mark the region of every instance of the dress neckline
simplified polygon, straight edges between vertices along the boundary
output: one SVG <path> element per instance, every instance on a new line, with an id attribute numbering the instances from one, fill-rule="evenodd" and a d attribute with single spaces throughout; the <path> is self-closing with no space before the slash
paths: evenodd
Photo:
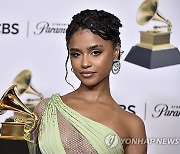
<path id="1" fill-rule="evenodd" d="M 91 119 L 78 112 L 72 108 L 68 106 L 68 105 L 64 103 L 62 99 L 60 94 L 59 93 L 55 94 L 57 95 L 63 105 L 72 111 L 85 119 L 89 120 L 90 121 L 99 125 L 103 126 L 108 129 L 115 134 L 120 138 L 120 136 L 111 128 L 101 123 Z"/>

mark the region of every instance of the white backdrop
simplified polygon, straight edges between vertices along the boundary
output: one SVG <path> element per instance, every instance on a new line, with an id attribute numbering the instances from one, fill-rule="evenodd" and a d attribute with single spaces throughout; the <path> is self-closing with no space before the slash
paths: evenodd
<path id="1" fill-rule="evenodd" d="M 123 26 L 121 32 L 122 48 L 125 52 L 121 61 L 122 67 L 121 72 L 117 75 L 111 75 L 111 88 L 112 94 L 116 101 L 128 111 L 137 114 L 144 120 L 146 127 L 147 135 L 149 139 L 157 138 L 162 139 L 178 139 L 178 144 L 172 144 L 162 143 L 160 144 L 154 143 L 148 146 L 148 154 L 179 154 L 180 150 L 180 88 L 180 65 L 169 66 L 150 70 L 124 61 L 124 59 L 133 45 L 139 43 L 140 36 L 139 31 L 152 29 L 153 25 L 161 25 L 161 23 L 152 21 L 145 25 L 141 26 L 137 24 L 135 19 L 137 10 L 143 1 L 139 0 L 134 1 L 130 0 L 68 0 L 64 1 L 54 0 L 30 0 L 0 0 L 0 88 L 1 96 L 11 84 L 15 76 L 21 71 L 25 69 L 31 70 L 33 74 L 32 83 L 45 97 L 50 97 L 52 93 L 59 93 L 62 95 L 73 90 L 64 80 L 65 73 L 65 69 L 64 65 L 67 54 L 65 43 L 65 35 L 63 31 L 67 26 L 70 21 L 72 16 L 83 9 L 103 9 L 113 13 L 121 19 Z M 180 22 L 179 18 L 180 10 L 179 8 L 180 4 L 179 0 L 159 0 L 159 5 L 158 10 L 167 18 L 171 21 L 172 25 L 171 43 L 180 49 Z M 71 71 L 69 66 L 69 73 L 68 80 L 76 87 L 78 87 L 79 82 Z M 10 111 L 0 117 L 0 122 L 2 122 L 8 117 L 12 115 Z M 20 99 L 25 100 L 29 95 L 24 94 Z M 51 31 L 52 28 L 56 28 L 56 33 Z M 176 113 L 174 116 L 172 112 Z"/>

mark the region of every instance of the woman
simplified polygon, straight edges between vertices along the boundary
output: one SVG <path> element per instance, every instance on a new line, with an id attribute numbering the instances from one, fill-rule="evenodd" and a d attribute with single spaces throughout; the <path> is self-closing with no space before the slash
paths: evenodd
<path id="1" fill-rule="evenodd" d="M 72 21 L 68 27 L 66 33 L 66 38 L 68 53 L 66 64 L 66 68 L 68 59 L 70 58 L 72 69 L 74 73 L 81 83 L 78 89 L 63 96 L 54 93 L 50 99 L 45 99 L 38 104 L 35 109 L 35 113 L 40 117 L 41 121 L 38 134 L 38 141 L 40 149 L 43 154 L 64 154 L 62 153 L 73 154 L 79 153 L 86 154 L 90 153 L 109 154 L 146 154 L 146 144 L 143 143 L 137 144 L 128 141 L 132 139 L 146 140 L 145 130 L 143 121 L 137 116 L 128 112 L 124 111 L 112 97 L 110 91 L 109 78 L 111 70 L 114 74 L 118 72 L 120 68 L 120 64 L 119 62 L 121 53 L 120 51 L 121 45 L 119 28 L 122 27 L 120 20 L 112 14 L 101 10 L 84 10 L 74 16 Z"/>

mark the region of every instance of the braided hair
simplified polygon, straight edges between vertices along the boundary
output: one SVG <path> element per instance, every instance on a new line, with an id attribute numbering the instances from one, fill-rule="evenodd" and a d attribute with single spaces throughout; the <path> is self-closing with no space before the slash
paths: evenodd
<path id="1" fill-rule="evenodd" d="M 121 46 L 121 41 L 119 35 L 120 35 L 119 28 L 123 27 L 122 26 L 120 19 L 118 18 L 114 15 L 110 13 L 103 10 L 92 10 L 86 9 L 77 14 L 72 17 L 72 20 L 68 27 L 66 31 L 66 45 L 68 50 L 69 50 L 68 47 L 70 40 L 74 33 L 78 31 L 79 30 L 89 29 L 91 32 L 101 37 L 102 39 L 107 40 L 111 40 L 114 48 L 118 42 Z M 65 65 L 66 69 L 66 72 L 65 81 L 73 87 L 67 80 L 68 71 L 67 68 L 67 63 L 69 58 L 69 54 L 68 54 Z"/>
<path id="2" fill-rule="evenodd" d="M 78 31 L 79 29 L 83 30 L 84 29 L 89 29 L 93 33 L 100 36 L 102 39 L 106 40 L 110 40 L 114 43 L 112 44 L 115 45 L 118 43 L 122 44 L 119 36 L 120 35 L 119 28 L 122 27 L 121 21 L 115 16 L 114 15 L 103 10 L 97 11 L 99 10 L 92 10 L 86 9 L 88 10 L 84 10 L 77 14 L 72 17 L 73 20 L 71 22 L 68 27 L 66 31 L 66 44 L 68 49 L 68 46 L 70 39 L 74 33 Z"/>

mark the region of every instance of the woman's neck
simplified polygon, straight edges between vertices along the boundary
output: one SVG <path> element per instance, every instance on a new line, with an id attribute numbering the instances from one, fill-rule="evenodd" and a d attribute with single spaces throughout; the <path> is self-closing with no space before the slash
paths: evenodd
<path id="1" fill-rule="evenodd" d="M 76 90 L 76 91 L 78 95 L 79 96 L 84 98 L 88 100 L 99 100 L 112 98 L 110 91 L 109 81 L 109 77 L 107 77 L 107 78 L 103 80 L 103 81 L 98 84 L 94 86 L 91 86 L 89 87 L 81 83 L 80 87 Z"/>

